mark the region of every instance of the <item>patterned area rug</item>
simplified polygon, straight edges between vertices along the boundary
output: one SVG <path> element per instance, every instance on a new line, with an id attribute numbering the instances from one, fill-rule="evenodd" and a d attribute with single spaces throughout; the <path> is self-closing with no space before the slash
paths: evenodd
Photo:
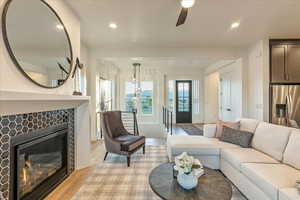
<path id="1" fill-rule="evenodd" d="M 146 155 L 143 155 L 141 151 L 138 152 L 132 156 L 131 167 L 126 167 L 126 157 L 110 154 L 105 162 L 99 164 L 93 173 L 93 174 L 81 188 L 79 192 L 71 200 L 157 200 L 161 199 L 153 193 L 148 182 L 148 177 L 152 169 L 162 163 L 167 162 L 167 155 L 165 146 L 146 146 Z M 232 200 L 245 200 L 239 192 L 239 191 L 233 188 L 233 196 Z"/>
<path id="2" fill-rule="evenodd" d="M 194 125 L 179 125 L 179 127 L 183 129 L 188 135 L 192 135 L 201 136 L 203 135 L 203 131 L 202 129 L 197 127 Z"/>

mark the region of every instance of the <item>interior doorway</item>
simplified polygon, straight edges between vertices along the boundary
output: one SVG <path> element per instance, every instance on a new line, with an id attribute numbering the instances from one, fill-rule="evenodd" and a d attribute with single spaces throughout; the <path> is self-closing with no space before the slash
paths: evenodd
<path id="1" fill-rule="evenodd" d="M 222 73 L 220 77 L 220 119 L 224 121 L 234 121 L 235 116 L 234 112 L 233 99 L 232 88 L 233 76 L 234 76 L 233 72 L 225 72 L 227 73 Z"/>
<path id="2" fill-rule="evenodd" d="M 176 81 L 176 123 L 192 123 L 192 81 L 190 80 L 179 80 L 181 81 Z"/>

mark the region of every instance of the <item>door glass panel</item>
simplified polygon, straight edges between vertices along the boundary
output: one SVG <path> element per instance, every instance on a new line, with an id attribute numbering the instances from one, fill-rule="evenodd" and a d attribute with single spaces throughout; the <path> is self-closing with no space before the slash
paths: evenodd
<path id="1" fill-rule="evenodd" d="M 178 112 L 189 112 L 190 110 L 190 92 L 189 83 L 178 83 L 178 100 L 177 98 L 178 102 Z"/>
<path id="2" fill-rule="evenodd" d="M 185 112 L 189 112 L 189 91 L 190 93 L 189 88 L 189 83 L 184 83 L 184 110 Z"/>
<path id="3" fill-rule="evenodd" d="M 184 90 L 184 85 L 183 83 L 179 83 L 178 86 L 178 91 L 179 89 L 178 94 L 178 110 L 179 112 L 183 112 L 184 106 L 183 102 Z"/>

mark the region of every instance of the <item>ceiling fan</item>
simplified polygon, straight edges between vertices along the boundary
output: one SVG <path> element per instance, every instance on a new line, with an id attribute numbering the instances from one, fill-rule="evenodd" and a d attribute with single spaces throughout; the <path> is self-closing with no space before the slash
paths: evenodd
<path id="1" fill-rule="evenodd" d="M 195 2 L 195 0 L 181 0 L 181 3 L 182 9 L 179 16 L 176 26 L 179 26 L 185 23 L 188 13 L 188 9 L 192 7 L 193 7 L 193 6 Z"/>

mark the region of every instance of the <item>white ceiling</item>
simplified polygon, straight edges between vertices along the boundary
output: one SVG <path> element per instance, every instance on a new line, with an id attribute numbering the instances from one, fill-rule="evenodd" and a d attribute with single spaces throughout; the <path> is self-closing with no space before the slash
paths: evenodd
<path id="1" fill-rule="evenodd" d="M 190 11 L 186 24 L 179 27 L 175 27 L 176 22 L 181 8 L 179 0 L 75 0 L 65 0 L 82 20 L 82 31 L 83 41 L 87 43 L 90 47 L 111 47 L 115 48 L 148 47 L 243 47 L 265 37 L 300 37 L 300 0 L 196 0 L 196 4 Z M 240 21 L 242 26 L 235 30 L 230 30 L 231 22 Z M 107 27 L 110 22 L 116 22 L 119 27 L 115 31 Z"/>

